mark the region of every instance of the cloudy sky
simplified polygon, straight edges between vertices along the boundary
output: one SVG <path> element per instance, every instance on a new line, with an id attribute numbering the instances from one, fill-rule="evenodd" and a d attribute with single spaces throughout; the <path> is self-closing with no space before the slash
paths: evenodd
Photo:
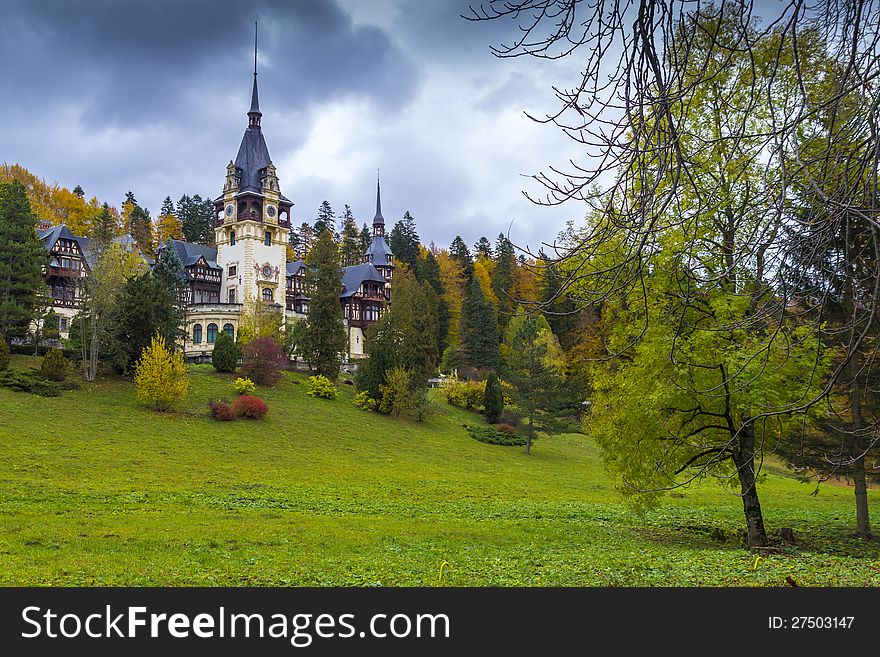
<path id="1" fill-rule="evenodd" d="M 128 189 L 156 216 L 163 197 L 197 193 L 212 197 L 221 191 L 227 161 L 234 158 L 245 127 L 252 80 L 254 19 L 260 24 L 259 81 L 263 130 L 285 194 L 295 202 L 294 221 L 311 221 L 324 198 L 338 211 L 348 202 L 359 221 L 369 221 L 374 213 L 376 169 L 381 168 L 384 215 L 392 223 L 409 210 L 416 218 L 422 240 L 444 246 L 458 233 L 471 245 L 481 236 L 509 231 L 515 242 L 535 246 L 554 237 L 567 220 L 584 216 L 580 205 L 540 208 L 522 197 L 522 189 L 541 190 L 526 175 L 578 156 L 578 150 L 555 127 L 533 124 L 522 111 L 540 114 L 555 108 L 551 85 L 571 83 L 577 74 L 574 62 L 544 63 L 531 59 L 496 59 L 488 48 L 516 35 L 515 22 L 469 23 L 458 17 L 467 7 L 467 0 L 160 0 L 140 1 L 0 0 L 0 99 L 0 161 L 20 163 L 42 177 L 119 205 Z"/>

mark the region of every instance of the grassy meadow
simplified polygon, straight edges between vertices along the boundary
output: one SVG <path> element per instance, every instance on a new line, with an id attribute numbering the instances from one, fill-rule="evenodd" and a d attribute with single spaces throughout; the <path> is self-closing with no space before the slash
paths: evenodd
<path id="1" fill-rule="evenodd" d="M 618 586 L 782 586 L 788 576 L 802 586 L 880 585 L 880 543 L 865 543 L 851 536 L 855 515 L 852 489 L 824 484 L 817 493 L 778 467 L 768 467 L 759 489 L 769 532 L 792 526 L 798 544 L 760 558 L 743 548 L 737 533 L 743 524 L 740 500 L 711 481 L 668 495 L 660 508 L 640 516 L 623 504 L 589 436 L 574 434 L 540 439 L 529 457 L 519 447 L 490 446 L 471 439 L 461 424 L 482 422 L 478 416 L 432 399 L 430 418 L 421 424 L 360 411 L 351 404 L 352 387 L 344 385 L 338 401 L 308 398 L 304 376 L 288 373 L 278 388 L 257 390 L 271 407 L 265 421 L 215 422 L 206 416 L 208 399 L 234 396 L 229 377 L 217 375 L 210 366 L 191 366 L 191 394 L 180 411 L 162 416 L 138 406 L 132 382 L 110 377 L 48 399 L 0 388 L 0 585 L 69 585 Z M 880 528 L 880 493 L 871 491 L 872 523 Z M 25 369 L 38 360 L 15 355 L 12 366 Z"/>

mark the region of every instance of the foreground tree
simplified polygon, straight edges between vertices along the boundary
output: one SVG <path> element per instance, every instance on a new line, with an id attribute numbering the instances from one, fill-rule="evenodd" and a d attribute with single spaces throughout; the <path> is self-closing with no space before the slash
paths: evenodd
<path id="1" fill-rule="evenodd" d="M 33 316 L 38 293 L 44 287 L 43 268 L 47 260 L 46 252 L 36 234 L 37 219 L 31 209 L 24 186 L 20 182 L 0 183 L 0 338 L 7 340 L 25 335 Z"/>
<path id="2" fill-rule="evenodd" d="M 212 352 L 212 365 L 217 372 L 232 373 L 236 370 L 241 353 L 238 346 L 231 336 L 225 331 L 221 331 L 217 336 Z"/>
<path id="3" fill-rule="evenodd" d="M 492 425 L 500 421 L 504 407 L 504 402 L 502 386 L 495 372 L 491 372 L 486 382 L 483 402 L 485 419 Z"/>
<path id="4" fill-rule="evenodd" d="M 325 376 L 333 382 L 337 378 L 347 343 L 342 307 L 339 300 L 341 272 L 337 247 L 330 231 L 322 231 L 307 258 L 306 283 L 310 292 L 310 297 L 304 341 L 304 350 L 307 354 L 306 359 L 318 374 Z"/>
<path id="5" fill-rule="evenodd" d="M 156 334 L 142 353 L 135 367 L 135 377 L 138 399 L 160 413 L 168 411 L 177 403 L 186 398 L 188 391 L 188 377 L 183 360 L 182 352 L 169 349 L 164 338 Z"/>
<path id="6" fill-rule="evenodd" d="M 256 384 L 266 386 L 274 386 L 281 380 L 283 371 L 287 362 L 287 358 L 282 348 L 274 339 L 267 337 L 257 337 L 249 342 L 244 348 L 242 368 L 243 373 Z"/>
<path id="7" fill-rule="evenodd" d="M 495 369 L 498 365 L 498 323 L 494 308 L 491 302 L 484 297 L 479 280 L 474 276 L 471 281 L 469 293 L 462 303 L 460 336 L 461 342 L 461 357 L 462 365 L 478 369 Z"/>

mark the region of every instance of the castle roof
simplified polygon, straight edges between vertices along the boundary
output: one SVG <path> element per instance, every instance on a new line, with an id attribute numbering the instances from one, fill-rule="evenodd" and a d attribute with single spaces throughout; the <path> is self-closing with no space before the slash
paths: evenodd
<path id="1" fill-rule="evenodd" d="M 340 295 L 341 298 L 346 298 L 351 296 L 358 291 L 363 283 L 367 281 L 381 283 L 386 283 L 387 281 L 371 263 L 363 263 L 358 265 L 350 266 L 343 268 L 342 280 L 343 290 Z"/>

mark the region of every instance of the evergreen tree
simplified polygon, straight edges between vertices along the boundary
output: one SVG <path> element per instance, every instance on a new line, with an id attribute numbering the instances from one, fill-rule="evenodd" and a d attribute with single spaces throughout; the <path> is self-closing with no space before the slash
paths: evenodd
<path id="1" fill-rule="evenodd" d="M 193 196 L 183 195 L 177 203 L 177 216 L 181 223 L 184 239 L 187 241 L 207 245 L 214 244 L 214 217 L 213 202 L 209 199 L 203 199 L 197 194 Z"/>
<path id="2" fill-rule="evenodd" d="M 499 343 L 496 313 L 491 302 L 485 298 L 478 280 L 474 278 L 471 282 L 469 292 L 462 303 L 460 336 L 462 365 L 474 368 L 486 368 L 493 369 L 497 367 L 499 354 Z"/>
<path id="3" fill-rule="evenodd" d="M 108 204 L 105 202 L 102 206 L 92 236 L 95 243 L 105 246 L 110 244 L 114 238 L 116 231 L 116 223 L 115 219 L 111 213 Z"/>
<path id="4" fill-rule="evenodd" d="M 558 264 L 549 260 L 542 251 L 540 255 L 545 267 L 541 288 L 541 299 L 543 312 L 554 333 L 565 347 L 569 348 L 577 338 L 578 311 L 575 304 L 563 288 L 565 276 L 560 273 Z"/>
<path id="5" fill-rule="evenodd" d="M 407 210 L 402 220 L 395 223 L 389 236 L 389 245 L 397 262 L 405 264 L 417 273 L 421 258 L 419 236 L 417 232 L 414 219 Z"/>
<path id="6" fill-rule="evenodd" d="M 461 271 L 465 278 L 467 284 L 469 285 L 474 273 L 472 258 L 467 246 L 460 236 L 456 236 L 450 246 L 449 252 L 451 257 L 459 266 Z"/>
<path id="7" fill-rule="evenodd" d="M 336 242 L 337 236 L 335 228 L 336 222 L 335 214 L 327 200 L 324 200 L 319 208 L 316 220 L 313 227 L 315 235 L 319 235 L 325 230 L 330 231 L 331 235 Z"/>
<path id="8" fill-rule="evenodd" d="M 333 381 L 337 378 L 347 340 L 342 308 L 339 300 L 341 271 L 337 246 L 329 230 L 324 230 L 318 237 L 307 258 L 306 282 L 311 292 L 305 334 L 304 350 L 307 355 L 306 359 L 317 372 Z"/>
<path id="9" fill-rule="evenodd" d="M 504 406 L 503 392 L 500 381 L 494 371 L 490 373 L 486 383 L 483 403 L 484 409 L 484 415 L 487 421 L 491 424 L 495 424 L 500 420 Z"/>
<path id="10" fill-rule="evenodd" d="M 511 295 L 516 268 L 516 259 L 513 245 L 505 235 L 499 234 L 496 242 L 495 253 L 495 266 L 492 272 L 492 289 L 498 300 L 499 321 L 504 329 L 514 309 L 514 304 Z"/>
<path id="11" fill-rule="evenodd" d="M 306 260 L 315 240 L 316 233 L 310 224 L 303 222 L 297 231 L 295 242 L 296 246 L 295 247 L 299 258 Z"/>
<path id="12" fill-rule="evenodd" d="M 441 279 L 439 263 L 432 252 L 428 251 L 422 263 L 417 272 L 418 277 L 420 281 L 429 285 L 437 297 L 437 335 L 438 353 L 443 354 L 448 344 L 448 336 L 450 320 L 450 314 L 448 304 L 444 297 L 444 287 Z"/>
<path id="13" fill-rule="evenodd" d="M 483 235 L 474 246 L 474 249 L 476 257 L 482 257 L 491 259 L 493 256 L 491 242 Z"/>
<path id="14" fill-rule="evenodd" d="M 84 191 L 82 187 L 81 187 L 78 183 L 72 191 L 80 199 L 84 198 Z"/>
<path id="15" fill-rule="evenodd" d="M 212 364 L 215 370 L 221 372 L 234 373 L 238 365 L 238 361 L 241 356 L 239 348 L 235 341 L 229 335 L 226 331 L 221 331 L 217 336 L 212 353 Z"/>
<path id="16" fill-rule="evenodd" d="M 548 346 L 550 342 L 546 339 L 549 328 L 541 329 L 542 318 L 522 314 L 514 318 L 509 324 L 504 345 L 502 345 L 504 379 L 512 386 L 512 394 L 517 407 L 522 411 L 528 421 L 525 451 L 529 455 L 536 431 L 552 429 L 556 424 L 558 411 L 562 406 L 564 397 L 561 376 L 548 357 Z"/>
<path id="17" fill-rule="evenodd" d="M 166 196 L 162 203 L 160 212 L 160 216 L 176 215 L 175 207 L 170 197 L 171 196 Z"/>
<path id="18" fill-rule="evenodd" d="M 360 235 L 360 246 L 361 262 L 363 259 L 372 242 L 372 233 L 366 223 L 364 223 L 361 230 Z"/>
<path id="19" fill-rule="evenodd" d="M 168 345 L 174 345 L 179 330 L 172 294 L 166 286 L 155 278 L 151 272 L 147 271 L 127 280 L 119 291 L 108 321 L 109 342 L 108 355 L 113 366 L 120 372 L 128 372 L 143 350 L 149 346 L 154 336 L 161 336 Z"/>
<path id="20" fill-rule="evenodd" d="M 360 234 L 352 215 L 350 206 L 346 204 L 342 222 L 341 245 L 341 261 L 343 266 L 348 266 L 359 264 L 363 261 L 363 253 L 361 249 L 360 238 Z"/>
<path id="21" fill-rule="evenodd" d="M 47 262 L 46 252 L 36 234 L 37 218 L 31 208 L 24 185 L 16 181 L 0 184 L 0 338 L 7 340 L 25 335 L 32 318 L 37 296 L 44 285 L 43 267 Z"/>
<path id="22" fill-rule="evenodd" d="M 131 211 L 129 217 L 129 227 L 131 235 L 141 252 L 147 254 L 151 253 L 152 249 L 152 222 L 149 211 L 139 205 L 135 205 Z"/>
<path id="23" fill-rule="evenodd" d="M 184 268 L 175 248 L 169 243 L 161 249 L 153 271 L 153 275 L 157 283 L 165 287 L 174 301 L 173 305 L 174 311 L 174 323 L 182 330 L 184 324 L 186 304 L 186 285 Z M 184 337 L 181 332 L 175 337 Z"/>

